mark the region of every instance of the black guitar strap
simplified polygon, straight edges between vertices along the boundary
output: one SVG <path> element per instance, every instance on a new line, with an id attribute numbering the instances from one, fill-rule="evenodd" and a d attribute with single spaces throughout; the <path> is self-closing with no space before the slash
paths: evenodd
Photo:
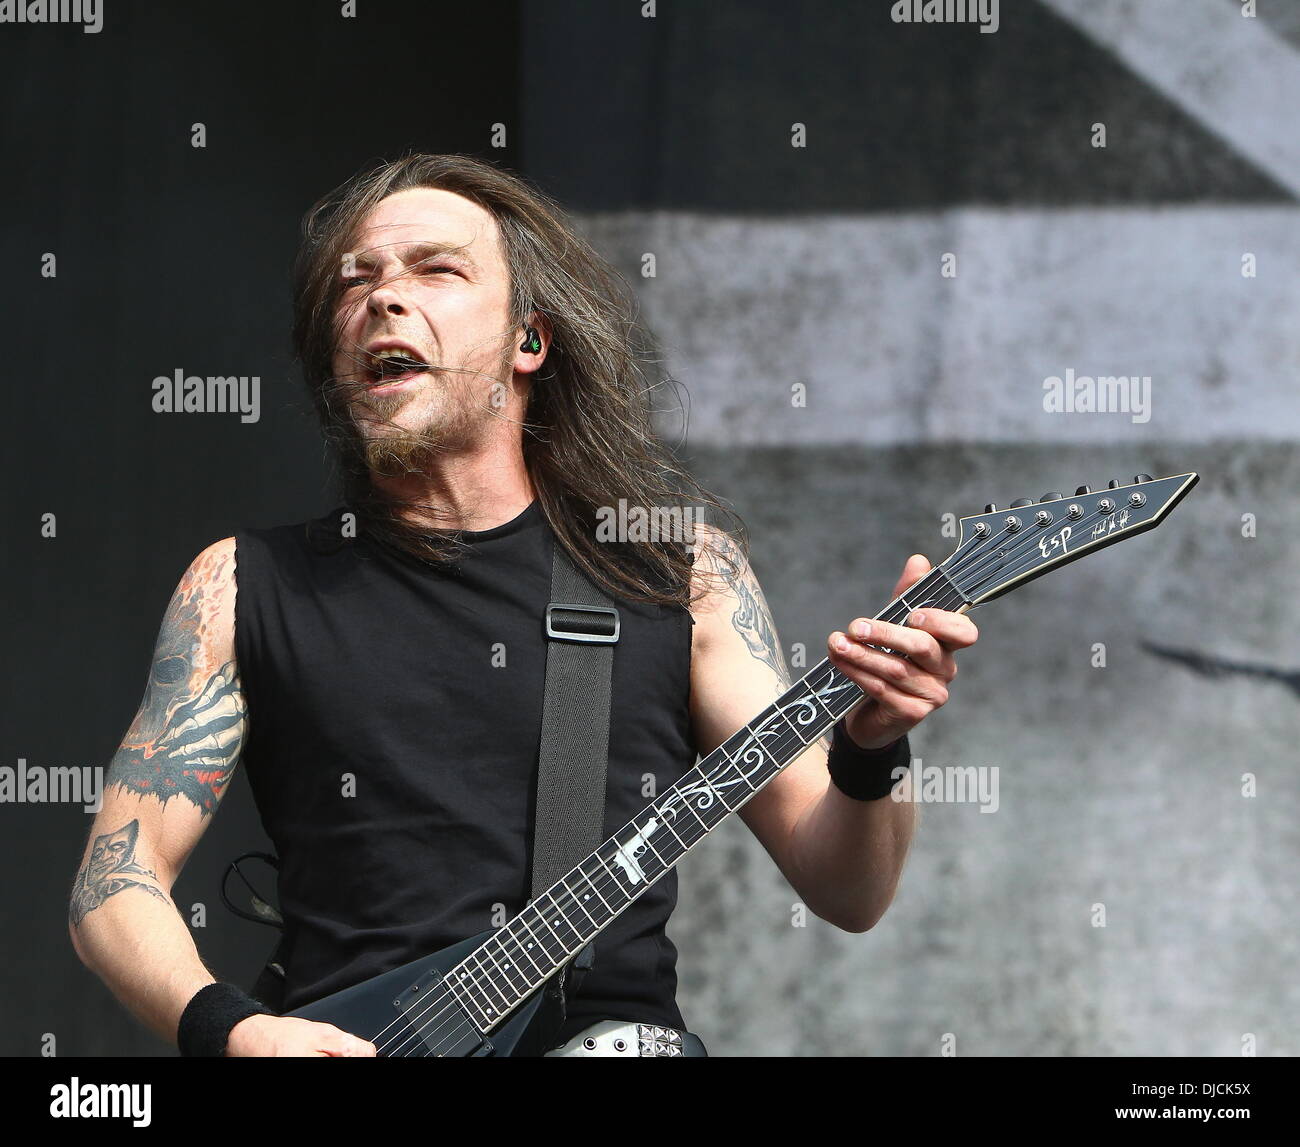
<path id="1" fill-rule="evenodd" d="M 545 630 L 548 641 L 532 854 L 531 895 L 537 897 L 595 849 L 604 838 L 603 828 L 610 725 L 613 655 L 620 633 L 620 615 L 612 600 L 575 567 L 562 546 L 553 537 L 551 598 L 545 613 Z M 561 1021 L 566 980 L 570 989 L 576 986 L 577 975 L 590 966 L 593 946 L 589 945 L 547 988 L 548 1001 L 557 1007 Z"/>

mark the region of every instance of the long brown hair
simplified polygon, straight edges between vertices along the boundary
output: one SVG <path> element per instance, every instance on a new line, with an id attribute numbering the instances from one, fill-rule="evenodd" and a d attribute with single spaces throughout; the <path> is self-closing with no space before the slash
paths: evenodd
<path id="1" fill-rule="evenodd" d="M 559 204 L 518 176 L 473 156 L 411 154 L 358 173 L 314 205 L 303 218 L 301 245 L 294 270 L 294 348 L 324 431 L 340 463 L 344 498 L 373 536 L 413 556 L 434 564 L 450 561 L 459 549 L 455 531 L 417 526 L 403 509 L 439 510 L 394 498 L 372 484 L 361 434 L 349 416 L 332 365 L 338 332 L 335 317 L 341 290 L 339 268 L 355 232 L 373 208 L 388 195 L 411 188 L 435 188 L 458 194 L 489 211 L 497 221 L 510 282 L 510 321 L 519 330 L 534 312 L 545 316 L 552 336 L 542 380 L 532 384 L 523 432 L 523 459 L 548 524 L 580 570 L 613 596 L 662 604 L 690 604 L 692 553 L 661 537 L 646 541 L 608 541 L 598 538 L 597 519 L 621 503 L 648 514 L 676 507 L 714 528 L 695 532 L 694 555 L 710 554 L 703 568 L 734 578 L 745 549 L 745 526 L 736 514 L 691 477 L 653 429 L 650 395 L 661 386 L 650 378 L 654 345 L 639 321 L 632 287 L 577 232 Z"/>

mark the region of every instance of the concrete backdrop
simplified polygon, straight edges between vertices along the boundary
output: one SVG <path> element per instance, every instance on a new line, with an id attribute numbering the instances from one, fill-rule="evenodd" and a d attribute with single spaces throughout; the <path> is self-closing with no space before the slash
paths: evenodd
<path id="1" fill-rule="evenodd" d="M 815 664 L 831 631 L 884 606 L 907 554 L 948 555 L 941 518 L 1088 483 L 1199 470 L 1202 483 L 1159 530 L 1085 560 L 974 612 L 982 633 L 944 707 L 911 740 L 924 765 L 998 767 L 1000 805 L 928 804 L 894 905 L 871 933 L 849 936 L 813 918 L 800 928 L 794 894 L 744 827 L 732 822 L 683 866 L 681 904 L 670 931 L 680 949 L 683 1013 L 720 1054 L 935 1055 L 947 1044 L 963 1055 L 1239 1055 L 1252 1036 L 1260 1055 L 1296 1054 L 1298 911 L 1300 658 L 1295 639 L 1300 407 L 1297 400 L 1300 143 L 1283 99 L 1300 93 L 1300 25 L 1275 4 L 1251 20 L 1232 2 L 1002 4 L 1000 29 L 891 25 L 881 5 L 802 4 L 798 19 L 768 5 L 661 6 L 657 36 L 628 8 L 602 17 L 613 51 L 594 59 L 553 20 L 530 25 L 524 165 L 584 211 L 585 228 L 637 287 L 669 373 L 687 390 L 690 416 L 663 419 L 704 478 L 750 523 L 754 556 L 788 653 L 800 642 Z M 1043 381 L 1066 373 L 1150 377 L 1150 416 L 1045 412 Z M 806 407 L 791 406 L 794 382 L 806 385 Z M 806 126 L 806 148 L 791 146 L 793 124 Z M 1242 277 L 1243 254 L 1256 255 L 1256 277 Z M 956 277 L 940 274 L 944 254 L 956 255 Z M 1091 146 L 1096 123 L 1106 126 L 1106 149 Z"/>

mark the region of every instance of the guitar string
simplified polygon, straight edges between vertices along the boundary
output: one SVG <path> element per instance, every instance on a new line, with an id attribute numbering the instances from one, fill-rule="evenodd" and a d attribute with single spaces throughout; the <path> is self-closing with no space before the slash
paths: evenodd
<path id="1" fill-rule="evenodd" d="M 603 873 L 597 877 L 599 884 L 593 883 L 590 876 L 582 870 L 580 865 L 563 878 L 558 884 L 563 886 L 565 892 L 584 913 L 596 928 L 597 933 L 605 928 L 644 891 L 674 867 L 681 858 L 717 825 L 707 825 L 692 809 L 693 814 L 704 830 L 687 841 L 674 829 L 670 829 L 677 838 L 678 842 L 683 845 L 683 851 L 671 861 L 665 862 L 648 841 L 642 841 L 642 852 L 648 848 L 662 867 L 661 871 L 651 880 L 647 881 L 645 887 L 641 890 L 617 911 L 611 913 L 610 918 L 597 925 L 595 917 L 590 914 L 567 883 L 569 877 L 575 874 L 592 886 L 599 896 L 603 890 L 613 889 L 619 893 L 619 899 L 627 895 L 618 879 L 610 872 L 603 858 L 599 856 L 599 849 L 595 854 L 600 861 Z M 1042 535 L 1027 535 L 1022 544 L 1015 547 L 1009 553 L 1005 551 L 995 556 L 989 552 L 998 539 L 1011 531 L 1005 529 L 998 534 L 986 539 L 976 539 L 970 553 L 959 559 L 949 568 L 944 562 L 932 572 L 942 572 L 946 569 L 950 578 L 958 575 L 967 573 L 986 558 L 986 567 L 997 558 L 1003 559 L 1003 565 L 1014 565 L 1015 561 L 1031 552 L 1034 546 L 1038 544 L 1037 537 Z M 436 1006 L 436 1002 L 426 1006 L 422 1011 L 412 1013 L 406 1020 L 418 1022 L 418 1028 L 407 1027 L 406 1037 L 395 1042 L 391 1039 L 385 1043 L 384 1050 L 413 1041 L 420 1047 L 427 1047 L 423 1038 L 430 1036 L 437 1038 L 446 1024 L 442 1024 L 438 1029 L 429 1030 L 429 1025 L 443 1016 L 448 1014 L 453 1025 L 457 1024 L 472 1023 L 463 1006 L 456 999 L 453 991 L 448 987 L 445 999 L 447 1004 L 434 1016 L 426 1019 L 423 1014 Z M 706 772 L 702 769 L 703 761 L 692 769 L 700 771 L 700 778 L 712 792 L 709 803 L 699 807 L 710 807 L 715 797 L 720 807 L 727 810 L 723 817 L 718 820 L 717 824 L 734 810 L 728 806 L 716 789 L 713 781 L 721 781 L 723 773 L 728 769 L 735 766 L 735 761 L 724 756 L 725 763 Z M 499 936 L 490 938 L 473 953 L 466 957 L 467 960 L 474 958 L 477 953 L 487 950 L 495 938 L 503 956 L 508 962 L 503 968 L 498 962 L 498 958 L 489 951 L 485 953 L 487 962 L 494 966 L 497 974 L 501 975 L 512 995 L 519 991 L 504 974 L 511 967 L 517 967 L 517 961 L 512 961 L 505 942 Z M 563 962 L 567 962 L 580 947 L 571 952 L 560 937 L 559 933 L 546 921 L 546 914 L 538 908 L 535 913 L 538 922 L 552 934 L 564 954 L 563 960 L 557 963 L 545 943 L 538 941 L 538 946 L 545 959 L 550 960 L 558 968 Z M 954 585 L 950 584 L 949 588 L 944 589 L 934 600 L 927 602 L 925 606 L 915 608 L 935 608 L 946 609 L 964 599 Z M 561 900 L 549 890 L 541 895 L 551 900 L 551 907 L 558 912 L 557 923 L 561 920 L 579 939 L 583 939 L 583 931 L 572 924 L 565 909 L 561 906 Z M 537 988 L 530 988 L 528 992 L 512 1002 L 509 995 L 494 983 L 492 986 L 497 987 L 497 993 L 511 1012 Z M 906 600 L 907 592 L 915 593 L 918 586 L 914 584 L 902 593 L 890 606 L 897 606 L 900 602 L 910 608 L 910 604 Z M 750 796 L 754 795 L 790 763 L 788 760 L 760 785 L 751 792 Z M 1098 512 L 1079 519 L 1076 525 L 1083 527 L 1094 518 L 1103 516 Z M 812 743 L 803 741 L 797 735 L 789 748 L 795 749 Z M 399 1019 L 394 1020 L 375 1037 L 377 1039 L 403 1020 Z M 510 932 L 508 938 L 517 945 L 522 945 L 523 939 Z M 524 916 L 522 911 L 503 931 L 510 928 Z M 490 1003 L 491 997 L 486 990 L 480 990 L 484 1000 Z M 478 956 L 480 971 L 484 969 L 485 963 L 483 956 Z M 887 607 L 878 618 L 884 619 L 891 607 Z M 783 745 L 777 752 L 777 756 L 785 756 Z M 621 832 L 605 843 L 615 843 Z M 478 1010 L 487 1018 L 487 1010 L 480 1006 Z M 542 897 L 526 907 L 536 907 Z M 690 807 L 692 801 L 688 799 L 682 807 Z M 735 783 L 734 779 L 722 786 L 729 787 Z M 635 821 L 628 824 L 625 828 L 635 827 Z M 525 954 L 536 967 L 536 963 L 525 951 Z M 499 1013 L 499 1009 L 492 1005 L 491 1010 Z M 1027 569 L 1032 568 L 1032 562 L 1023 568 Z M 923 593 L 927 590 L 934 587 L 923 587 Z M 609 903 L 601 896 L 607 908 Z M 500 1016 L 492 1025 L 500 1022 Z M 424 1028 L 424 1034 L 420 1032 L 419 1028 Z M 524 980 L 527 984 L 527 976 L 523 975 Z M 553 974 L 555 968 L 546 974 Z M 918 582 L 923 582 L 926 574 Z M 473 983 L 474 987 L 479 987 L 478 983 Z M 399 1054 L 411 1054 L 407 1051 Z M 700 794 L 704 797 L 710 794 Z M 531 926 L 528 931 L 532 933 Z"/>
<path id="2" fill-rule="evenodd" d="M 1088 515 L 1082 515 L 1077 521 L 1072 521 L 1067 518 L 1062 524 L 1082 528 L 1093 521 L 1109 517 L 1108 513 L 1099 509 L 1100 501 Z M 1032 551 L 1041 535 L 1030 534 L 1025 536 L 1018 553 L 1013 550 L 1013 558 L 1019 558 Z M 978 563 L 981 555 L 968 555 L 963 561 L 955 564 L 953 568 L 954 572 L 967 573 L 970 564 Z M 1004 527 L 1002 531 L 986 540 L 985 550 L 990 549 L 993 542 L 999 537 L 1010 532 L 1009 527 Z M 986 553 L 983 556 L 989 563 L 1004 555 Z M 1121 507 L 1117 503 L 1109 513 L 1120 512 Z M 941 563 L 940 569 L 947 563 Z M 1039 529 L 1047 529 L 1046 525 Z M 1126 505 L 1124 509 L 1132 508 Z"/>
<path id="3" fill-rule="evenodd" d="M 985 554 L 982 559 L 971 558 L 972 564 L 979 564 L 980 559 L 986 563 L 983 569 L 978 571 L 981 575 L 994 563 L 1001 559 L 1001 566 L 997 572 L 1010 572 L 1012 576 L 1006 580 L 1012 580 L 1020 574 L 1033 568 L 1037 561 L 1032 556 L 1034 548 L 1039 545 L 1041 534 L 1037 536 L 1026 536 L 1020 546 L 1014 546 L 999 554 Z M 1080 517 L 1076 522 L 1066 523 L 1082 529 L 1093 522 L 1107 519 L 1109 515 L 1099 510 Z M 1027 555 L 1033 559 L 1023 565 L 1015 564 Z M 975 584 L 972 580 L 966 588 L 973 590 Z M 962 574 L 968 573 L 968 569 L 962 569 Z"/>

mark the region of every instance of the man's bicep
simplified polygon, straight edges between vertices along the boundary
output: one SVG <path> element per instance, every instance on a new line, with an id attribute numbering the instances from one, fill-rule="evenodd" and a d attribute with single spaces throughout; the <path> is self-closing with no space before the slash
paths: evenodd
<path id="1" fill-rule="evenodd" d="M 756 574 L 747 561 L 739 560 L 736 572 L 726 574 L 715 558 L 706 568 L 720 574 L 720 589 L 702 600 L 696 611 L 697 636 L 692 658 L 692 709 L 699 753 L 706 754 L 788 691 L 791 683 L 775 622 Z M 746 804 L 739 815 L 783 869 L 788 865 L 787 841 L 805 806 L 825 790 L 825 747 L 819 740 Z M 724 538 L 723 552 L 735 544 Z"/>
<path id="2" fill-rule="evenodd" d="M 194 560 L 176 588 L 162 621 L 140 707 L 109 767 L 105 782 L 105 812 L 111 807 L 139 821 L 149 846 L 172 879 L 179 871 L 227 791 L 242 749 L 247 728 L 246 705 L 239 677 L 234 643 L 234 538 L 211 545 Z"/>
<path id="3" fill-rule="evenodd" d="M 698 751 L 704 756 L 788 689 L 790 680 L 776 627 L 764 594 L 752 567 L 729 536 L 719 531 L 710 531 L 697 559 L 697 588 L 704 591 L 691 607 L 695 619 L 691 667 L 693 719 Z"/>

